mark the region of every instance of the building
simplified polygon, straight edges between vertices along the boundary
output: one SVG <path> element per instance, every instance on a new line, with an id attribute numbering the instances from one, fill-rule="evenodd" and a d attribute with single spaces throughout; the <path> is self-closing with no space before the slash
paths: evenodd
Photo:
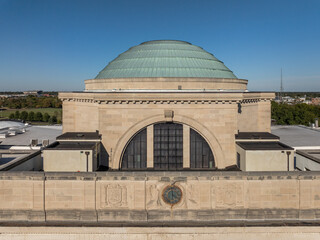
<path id="1" fill-rule="evenodd" d="M 270 132 L 270 102 L 274 97 L 274 93 L 262 92 L 248 92 L 247 87 L 248 81 L 238 78 L 219 60 L 211 54 L 199 47 L 183 41 L 163 40 L 146 42 L 131 48 L 112 61 L 93 79 L 85 80 L 85 92 L 65 92 L 59 93 L 59 97 L 63 102 L 63 132 L 93 132 L 97 130 L 102 134 L 102 145 L 105 151 L 102 155 L 102 162 L 112 170 L 145 170 L 222 169 L 236 164 L 236 151 L 235 134 L 239 132 Z"/>
<path id="2" fill-rule="evenodd" d="M 57 137 L 57 141 L 49 146 L 43 150 L 43 170 L 53 172 L 92 172 L 97 171 L 100 165 L 100 147 L 101 135 L 99 135 L 99 132 L 88 133 L 87 131 L 82 133 L 66 133 L 61 135 Z"/>
<path id="3" fill-rule="evenodd" d="M 36 96 L 40 96 L 41 95 L 43 91 L 41 90 L 32 90 L 28 91 L 24 91 L 23 94 L 27 96 L 30 95 Z"/>
<path id="4" fill-rule="evenodd" d="M 318 97 L 316 98 L 312 98 L 311 103 L 314 105 L 320 105 L 320 98 Z"/>
<path id="5" fill-rule="evenodd" d="M 43 166 L 42 149 L 55 142 L 57 136 L 61 134 L 62 126 L 34 126 L 15 121 L 0 121 L 0 171 L 43 171 Z"/>
<path id="6" fill-rule="evenodd" d="M 42 161 L 40 147 L 34 146 L 24 146 L 18 145 L 14 146 L 10 145 L 4 145 L 0 143 L 0 171 L 38 171 L 43 169 L 42 165 Z"/>
<path id="7" fill-rule="evenodd" d="M 0 239 L 36 238 L 75 239 L 85 238 L 96 239 L 254 239 L 319 239 L 320 172 L 292 171 L 292 148 L 279 142 L 279 138 L 270 133 L 270 100 L 274 97 L 274 93 L 252 92 L 247 91 L 247 80 L 238 79 L 223 63 L 199 47 L 180 41 L 151 41 L 132 48 L 115 59 L 93 79 L 86 81 L 86 90 L 82 92 L 59 93 L 59 97 L 63 100 L 63 134 L 57 138 L 57 145 L 44 149 L 44 156 L 48 153 L 52 171 L 36 172 L 0 172 L 0 218 L 4 227 L 0 228 Z M 237 165 L 242 169 L 265 169 L 270 166 L 271 171 L 225 171 Z M 94 171 L 94 164 L 109 166 L 109 171 Z M 97 146 L 99 157 L 88 159 L 95 155 L 93 146 Z M 56 165 L 70 167 L 67 173 Z M 75 155 L 82 162 L 76 163 Z M 281 169 L 276 169 L 277 160 Z M 63 145 L 67 149 L 64 155 Z"/>
<path id="8" fill-rule="evenodd" d="M 320 148 L 320 128 L 314 128 L 303 126 L 272 126 L 272 133 L 281 137 L 281 141 L 293 148 L 294 148 L 295 152 L 294 166 L 295 170 L 302 171 L 320 171 L 320 160 L 319 156 Z"/>
<path id="9" fill-rule="evenodd" d="M 280 138 L 277 136 L 267 132 L 255 133 L 244 132 L 236 134 L 237 152 L 237 165 L 240 170 L 245 171 L 294 171 L 294 149 L 284 144 L 279 141 Z"/>
<path id="10" fill-rule="evenodd" d="M 297 150 L 296 153 L 296 169 L 302 171 L 320 171 L 320 149 L 313 149 L 311 150 Z"/>

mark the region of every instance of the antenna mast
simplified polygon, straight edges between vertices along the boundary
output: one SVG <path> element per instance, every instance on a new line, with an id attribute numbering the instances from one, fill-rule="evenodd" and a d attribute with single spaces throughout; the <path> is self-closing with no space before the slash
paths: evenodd
<path id="1" fill-rule="evenodd" d="M 280 100 L 282 103 L 283 91 L 283 85 L 282 72 L 282 67 L 281 70 L 281 77 L 280 90 Z"/>

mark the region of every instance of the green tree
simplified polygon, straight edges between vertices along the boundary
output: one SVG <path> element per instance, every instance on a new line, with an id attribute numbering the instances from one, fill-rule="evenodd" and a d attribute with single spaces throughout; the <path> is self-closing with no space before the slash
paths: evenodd
<path id="1" fill-rule="evenodd" d="M 9 119 L 15 119 L 15 115 L 16 114 L 12 113 L 9 115 Z"/>
<path id="2" fill-rule="evenodd" d="M 30 113 L 29 111 L 28 118 L 29 121 L 34 121 L 35 119 L 35 114 L 32 110 Z"/>
<path id="3" fill-rule="evenodd" d="M 50 115 L 48 113 L 44 113 L 43 117 L 43 121 L 46 122 L 48 122 L 50 118 Z"/>
<path id="4" fill-rule="evenodd" d="M 20 119 L 20 113 L 21 112 L 17 111 L 15 113 L 15 119 Z"/>
<path id="5" fill-rule="evenodd" d="M 43 99 L 42 103 L 42 107 L 47 108 L 53 107 L 52 106 L 52 102 L 50 98 L 46 98 L 44 99 Z"/>
<path id="6" fill-rule="evenodd" d="M 315 118 L 319 118 L 320 116 L 320 106 L 316 106 L 304 104 L 304 103 L 292 105 L 284 104 L 279 104 L 275 102 L 271 102 L 271 113 L 272 119 L 275 119 L 277 124 L 283 125 L 287 124 L 291 125 L 296 124 L 301 125 L 307 125 L 307 126 L 315 121 Z"/>
<path id="7" fill-rule="evenodd" d="M 54 124 L 54 120 L 53 117 L 55 116 L 50 116 L 49 120 L 48 121 L 49 124 Z"/>
<path id="8" fill-rule="evenodd" d="M 51 116 L 49 120 L 50 125 L 51 124 L 53 124 L 57 123 L 57 117 L 55 116 Z"/>
<path id="9" fill-rule="evenodd" d="M 35 117 L 35 121 L 43 121 L 43 116 L 41 112 L 36 112 Z"/>
<path id="10" fill-rule="evenodd" d="M 21 120 L 25 120 L 24 121 L 28 119 L 28 112 L 24 111 L 22 111 L 20 115 Z"/>

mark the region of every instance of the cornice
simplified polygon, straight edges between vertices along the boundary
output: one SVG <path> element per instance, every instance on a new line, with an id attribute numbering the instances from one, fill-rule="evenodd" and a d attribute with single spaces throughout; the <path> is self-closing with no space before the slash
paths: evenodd
<path id="1" fill-rule="evenodd" d="M 59 97 L 62 101 L 73 102 L 93 103 L 98 104 L 239 104 L 237 103 L 246 104 L 269 101 L 274 98 L 274 93 L 177 93 L 179 94 L 171 93 L 103 93 L 95 93 L 82 92 L 78 93 L 59 93 Z"/>

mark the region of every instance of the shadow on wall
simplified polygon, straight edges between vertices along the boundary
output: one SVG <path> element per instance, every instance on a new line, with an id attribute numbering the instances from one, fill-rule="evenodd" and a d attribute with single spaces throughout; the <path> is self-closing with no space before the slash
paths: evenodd
<path id="1" fill-rule="evenodd" d="M 99 169 L 98 167 L 97 171 L 105 171 L 109 169 L 109 154 L 102 143 L 101 142 L 101 147 L 100 151 L 101 155 Z"/>

